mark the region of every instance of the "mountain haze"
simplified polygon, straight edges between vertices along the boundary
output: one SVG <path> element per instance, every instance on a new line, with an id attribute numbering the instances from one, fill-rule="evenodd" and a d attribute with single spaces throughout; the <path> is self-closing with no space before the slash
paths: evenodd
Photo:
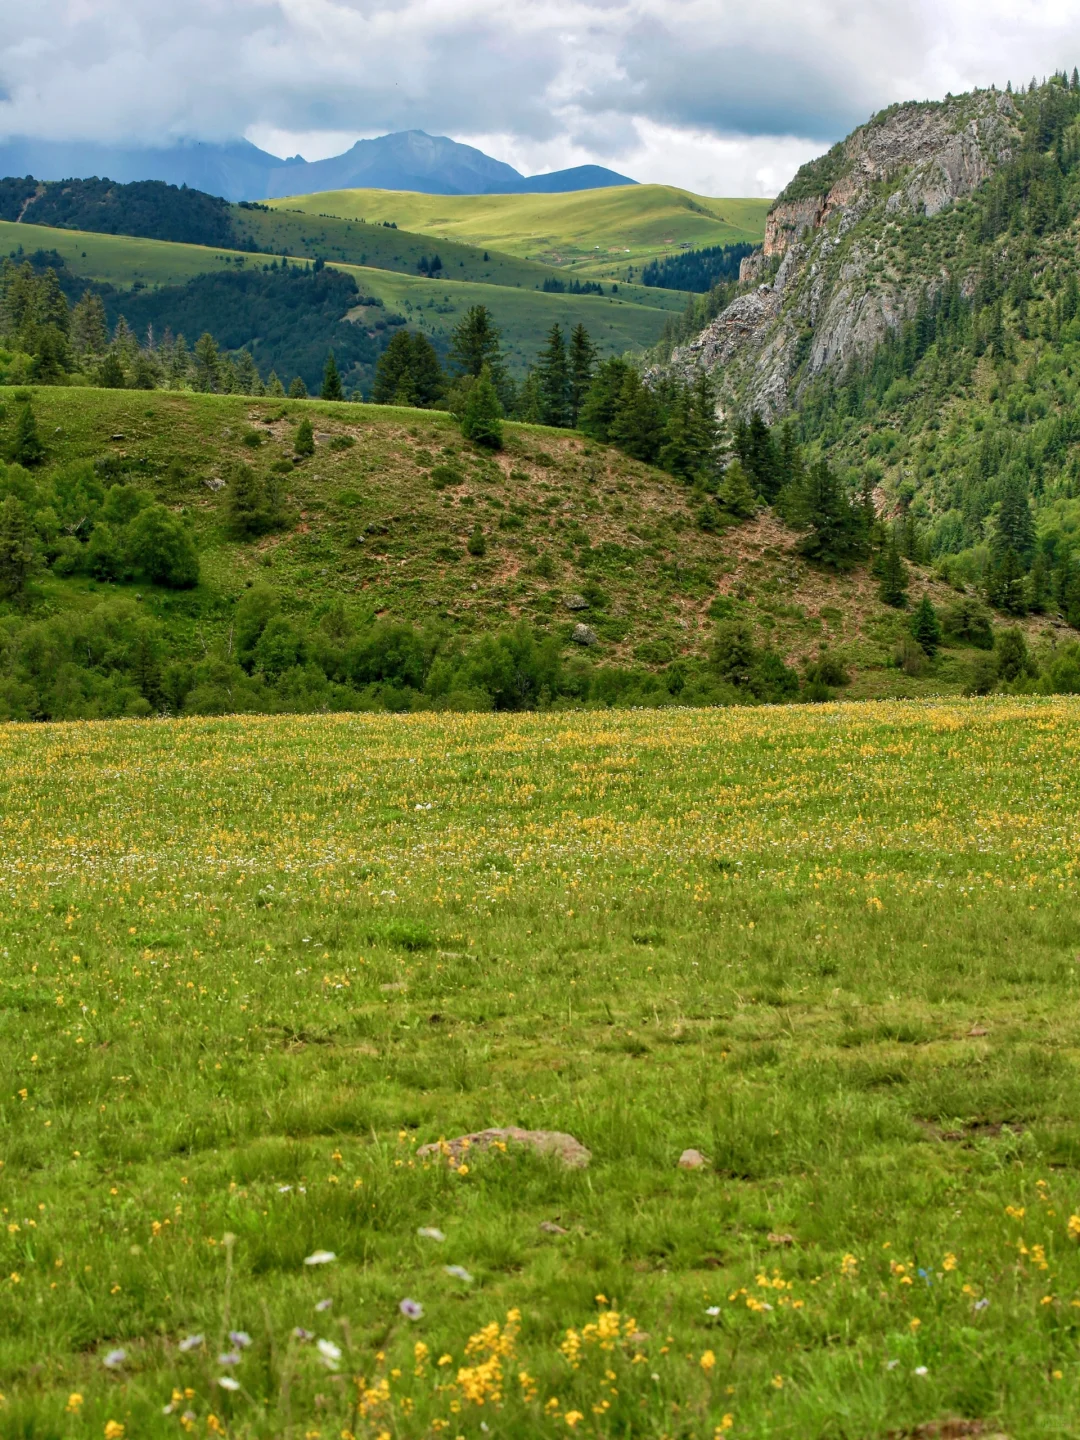
<path id="1" fill-rule="evenodd" d="M 373 188 L 447 195 L 552 193 L 637 183 L 602 166 L 588 165 L 529 178 L 476 148 L 413 130 L 356 142 L 345 154 L 310 163 L 298 156 L 283 160 L 243 140 L 225 143 L 182 141 L 163 147 L 112 146 L 93 142 L 44 141 L 19 136 L 0 143 L 0 176 L 31 176 L 44 181 L 101 176 L 120 182 L 155 180 L 192 187 L 233 201 L 288 197 L 326 190 Z"/>

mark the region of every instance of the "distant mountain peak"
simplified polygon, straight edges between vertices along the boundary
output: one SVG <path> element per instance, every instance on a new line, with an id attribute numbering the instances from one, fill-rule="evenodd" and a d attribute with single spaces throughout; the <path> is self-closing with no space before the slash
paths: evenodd
<path id="1" fill-rule="evenodd" d="M 244 140 L 222 143 L 182 140 L 160 147 L 113 146 L 81 141 L 46 141 L 20 136 L 0 144 L 0 176 L 32 176 L 42 180 L 106 177 L 121 183 L 151 179 L 186 185 L 231 200 L 257 200 L 352 188 L 373 188 L 437 194 L 556 193 L 637 183 L 602 166 L 588 165 L 531 177 L 469 145 L 414 129 L 356 141 L 345 154 L 310 163 L 298 154 L 281 160 Z"/>

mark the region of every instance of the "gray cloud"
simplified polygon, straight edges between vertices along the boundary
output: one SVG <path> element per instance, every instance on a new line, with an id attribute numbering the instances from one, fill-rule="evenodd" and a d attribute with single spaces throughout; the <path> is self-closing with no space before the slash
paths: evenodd
<path id="1" fill-rule="evenodd" d="M 543 150 L 548 165 L 642 154 L 643 133 L 695 136 L 706 146 L 735 137 L 774 156 L 782 138 L 821 149 L 884 104 L 1028 75 L 1080 58 L 1080 15 L 1059 0 L 1028 0 L 1021 15 L 1013 0 L 763 0 L 748 8 L 744 0 L 521 0 L 495 7 L 487 0 L 35 0 L 34 5 L 8 5 L 0 42 L 0 134 L 152 144 L 182 135 L 217 140 L 252 132 L 369 134 L 414 127 L 460 136 L 501 136 L 515 153 Z"/>

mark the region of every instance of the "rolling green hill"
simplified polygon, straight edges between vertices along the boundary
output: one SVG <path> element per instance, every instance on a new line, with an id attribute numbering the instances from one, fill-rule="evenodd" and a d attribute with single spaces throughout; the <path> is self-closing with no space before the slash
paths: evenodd
<path id="1" fill-rule="evenodd" d="M 630 266 L 637 274 L 646 262 L 677 252 L 681 246 L 708 246 L 742 242 L 760 244 L 770 201 L 751 199 L 708 199 L 671 186 L 643 185 L 554 195 L 437 196 L 378 190 L 336 191 L 269 202 L 274 210 L 300 210 L 314 216 L 335 216 L 376 222 L 393 221 L 404 229 L 430 235 L 440 241 L 456 240 L 572 269 L 584 276 L 625 277 Z"/>
<path id="2" fill-rule="evenodd" d="M 985 657 L 969 640 L 952 637 L 932 665 L 899 666 L 909 617 L 880 603 L 875 579 L 862 567 L 840 576 L 812 567 L 797 552 L 797 536 L 769 513 L 720 535 L 700 529 L 695 494 L 669 476 L 568 431 L 508 424 L 505 450 L 493 457 L 468 446 L 448 414 L 367 405 L 55 386 L 38 388 L 31 401 L 46 455 L 31 472 L 0 465 L 0 508 L 11 495 L 29 514 L 39 564 L 23 600 L 0 602 L 0 716 L 147 713 L 147 707 L 180 710 L 404 708 L 440 704 L 540 703 L 543 687 L 515 693 L 514 669 L 536 674 L 530 651 L 493 652 L 491 637 L 521 622 L 563 678 L 547 694 L 609 701 L 738 700 L 711 660 L 719 620 L 744 620 L 754 641 L 803 671 L 827 650 L 857 696 L 955 693 L 969 685 Z M 128 530 L 149 501 L 154 525 L 179 523 L 195 542 L 200 582 L 154 583 Z M 242 535 L 234 528 L 242 477 L 273 499 L 277 518 Z M 1046 651 L 1076 635 L 1045 617 L 1024 622 L 1033 651 Z M 962 597 L 916 566 L 912 594 L 926 590 L 946 617 Z M 0 389 L 0 447 L 12 444 L 23 408 L 15 391 Z M 298 423 L 306 417 L 315 428 L 314 454 L 302 460 L 294 454 Z M 270 617 L 272 639 L 254 657 L 254 642 Z M 572 640 L 579 623 L 591 631 L 584 645 Z"/>
<path id="3" fill-rule="evenodd" d="M 551 325 L 584 323 L 605 354 L 645 348 L 656 343 L 669 316 L 683 307 L 685 297 L 679 292 L 620 285 L 617 296 L 558 294 L 508 283 L 450 280 L 330 261 L 354 277 L 362 294 L 376 297 L 435 339 L 443 342 L 469 305 L 486 304 L 500 326 L 510 366 L 520 375 L 535 358 Z M 0 253 L 16 253 L 19 248 L 55 250 L 75 274 L 123 288 L 181 283 L 213 270 L 270 263 L 278 257 L 168 242 L 0 222 Z"/>

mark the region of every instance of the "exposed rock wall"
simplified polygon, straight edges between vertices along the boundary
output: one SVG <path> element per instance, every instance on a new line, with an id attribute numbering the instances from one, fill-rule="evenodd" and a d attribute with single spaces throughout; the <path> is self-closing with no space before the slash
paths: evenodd
<path id="1" fill-rule="evenodd" d="M 829 158 L 830 170 L 819 194 L 814 187 L 818 166 L 806 167 L 770 210 L 762 249 L 741 262 L 740 282 L 757 287 L 737 297 L 698 337 L 675 352 L 671 364 L 686 375 L 703 366 L 719 378 L 722 409 L 758 409 L 772 421 L 796 402 L 800 388 L 828 369 L 846 367 L 852 359 L 867 356 L 915 307 L 929 277 L 903 278 L 881 274 L 875 256 L 884 228 L 892 221 L 911 215 L 935 216 L 979 187 L 1012 154 L 1018 140 L 1017 113 L 1008 95 L 988 90 L 934 104 L 907 104 L 887 110 L 853 133 Z"/>

